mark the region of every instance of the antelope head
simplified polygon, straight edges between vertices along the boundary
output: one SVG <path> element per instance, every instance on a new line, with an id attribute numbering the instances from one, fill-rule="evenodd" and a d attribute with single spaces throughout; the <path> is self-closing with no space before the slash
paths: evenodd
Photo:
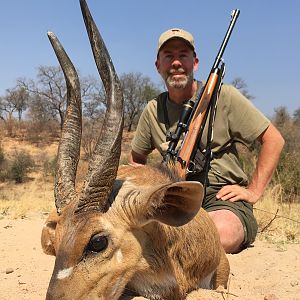
<path id="1" fill-rule="evenodd" d="M 42 233 L 42 247 L 46 253 L 56 256 L 55 264 L 47 293 L 47 299 L 118 299 L 122 293 L 126 285 L 135 272 L 144 268 L 146 264 L 143 260 L 143 248 L 139 234 L 134 228 L 147 223 L 150 219 L 174 226 L 185 224 L 193 218 L 201 206 L 201 191 L 200 184 L 192 183 L 171 183 L 165 179 L 157 179 L 161 186 L 146 190 L 143 180 L 142 186 L 138 192 L 134 189 L 138 184 L 134 181 L 130 184 L 124 184 L 117 196 L 120 200 L 123 213 L 110 204 L 115 188 L 120 182 L 124 183 L 126 178 L 134 176 L 134 171 L 128 171 L 121 181 L 116 180 L 121 149 L 121 142 L 123 123 L 123 99 L 120 84 L 108 52 L 86 4 L 85 0 L 80 0 L 80 5 L 97 67 L 106 91 L 107 101 L 107 111 L 100 135 L 96 144 L 94 153 L 90 161 L 87 174 L 82 188 L 79 192 L 75 187 L 76 172 L 80 154 L 81 133 L 82 129 L 81 112 L 81 100 L 79 80 L 75 69 L 67 54 L 54 34 L 49 31 L 48 36 L 64 73 L 67 87 L 67 111 L 58 150 L 58 158 L 55 182 L 55 196 L 56 212 L 49 216 Z M 140 202 L 144 202 L 143 209 L 134 207 Z M 183 195 L 187 198 L 189 204 L 182 203 Z"/>

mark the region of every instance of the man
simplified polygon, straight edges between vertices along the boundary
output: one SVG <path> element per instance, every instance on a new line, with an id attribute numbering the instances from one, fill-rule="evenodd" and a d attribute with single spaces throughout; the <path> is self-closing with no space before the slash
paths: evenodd
<path id="1" fill-rule="evenodd" d="M 261 114 L 237 89 L 228 85 L 222 85 L 215 120 L 212 147 L 213 157 L 210 164 L 206 194 L 202 207 L 207 210 L 217 227 L 223 247 L 227 253 L 236 253 L 247 247 L 254 241 L 257 231 L 257 224 L 253 214 L 253 206 L 263 193 L 272 176 L 277 164 L 284 142 L 282 136 L 266 117 Z M 168 91 L 159 95 L 148 103 L 140 118 L 136 133 L 132 143 L 132 150 L 129 156 L 129 163 L 137 166 L 146 164 L 148 155 L 156 148 L 163 156 L 168 146 L 166 138 L 167 130 L 174 132 L 183 107 L 183 103 L 194 97 L 198 88 L 201 83 L 194 80 L 194 73 L 197 69 L 199 60 L 196 54 L 193 36 L 182 29 L 174 28 L 163 33 L 159 38 L 156 65 L 157 70 L 165 82 Z M 262 144 L 255 170 L 250 181 L 241 168 L 236 147 L 236 143 L 242 143 L 248 147 L 256 140 Z M 206 175 L 204 171 L 195 175 L 187 177 L 187 180 L 198 180 L 202 183 Z M 205 149 L 207 134 L 207 123 L 201 141 L 201 150 Z"/>

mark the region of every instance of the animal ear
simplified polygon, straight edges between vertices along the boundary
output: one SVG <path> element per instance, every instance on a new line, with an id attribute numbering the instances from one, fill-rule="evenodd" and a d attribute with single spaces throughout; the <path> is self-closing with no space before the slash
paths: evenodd
<path id="1" fill-rule="evenodd" d="M 55 234 L 56 228 L 58 221 L 59 216 L 56 212 L 52 212 L 49 216 L 46 221 L 42 230 L 41 241 L 42 248 L 45 254 L 51 255 L 55 256 L 56 255 L 55 246 L 54 248 L 55 238 Z"/>
<path id="2" fill-rule="evenodd" d="M 158 221 L 171 226 L 181 226 L 187 223 L 192 220 L 199 210 L 202 204 L 203 197 L 204 191 L 202 184 L 198 182 L 186 181 L 182 181 L 158 188 L 149 196 L 148 202 L 150 206 L 149 214 L 150 218 L 148 221 L 151 219 Z"/>

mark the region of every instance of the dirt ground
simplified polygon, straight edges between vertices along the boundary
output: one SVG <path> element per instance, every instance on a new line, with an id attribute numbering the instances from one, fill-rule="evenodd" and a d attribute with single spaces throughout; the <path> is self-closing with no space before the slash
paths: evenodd
<path id="1" fill-rule="evenodd" d="M 209 299 L 228 299 L 232 300 L 237 299 L 248 300 L 300 300 L 300 244 L 277 245 L 271 244 L 257 240 L 253 247 L 248 249 L 237 255 L 228 255 L 231 266 L 231 273 L 228 291 L 222 292 L 213 292 Z M 0 238 L 1 242 L 0 249 L 0 299 L 4 300 L 27 299 L 35 300 L 44 299 L 47 287 L 51 274 L 54 262 L 54 258 L 43 254 L 40 244 L 40 235 L 43 224 L 43 217 L 32 217 L 30 218 L 13 220 L 4 218 L 0 220 Z"/>

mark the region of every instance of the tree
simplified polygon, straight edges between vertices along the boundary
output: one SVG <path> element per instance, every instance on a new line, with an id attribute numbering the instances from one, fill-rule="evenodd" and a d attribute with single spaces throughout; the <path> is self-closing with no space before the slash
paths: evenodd
<path id="1" fill-rule="evenodd" d="M 60 67 L 50 66 L 41 66 L 38 68 L 37 83 L 32 80 L 27 81 L 23 79 L 18 80 L 20 86 L 23 86 L 33 97 L 34 101 L 30 105 L 36 104 L 37 101 L 43 103 L 50 110 L 53 118 L 59 117 L 61 128 L 63 123 L 64 117 L 64 113 L 66 101 L 66 88 L 64 79 L 62 71 Z M 35 110 L 31 106 L 31 111 Z"/>
<path id="2" fill-rule="evenodd" d="M 36 125 L 40 127 L 41 125 L 43 128 L 43 124 L 46 125 L 49 121 L 54 120 L 55 120 L 55 115 L 51 110 L 47 102 L 44 101 L 44 98 L 37 94 L 32 96 L 30 100 L 28 115 L 31 120 L 33 120 Z"/>
<path id="3" fill-rule="evenodd" d="M 285 106 L 281 106 L 279 107 L 274 109 L 275 113 L 273 120 L 274 123 L 277 127 L 282 128 L 287 124 L 290 120 L 291 119 L 286 107 Z"/>
<path id="4" fill-rule="evenodd" d="M 16 87 L 9 89 L 6 90 L 6 95 L 2 98 L 1 105 L 0 109 L 6 112 L 9 116 L 9 118 L 11 118 L 14 111 L 16 111 L 18 115 L 18 120 L 21 121 L 22 115 L 25 110 L 26 110 L 28 103 L 29 95 L 25 88 L 17 86 Z"/>
<path id="5" fill-rule="evenodd" d="M 132 126 L 137 124 L 138 118 L 148 101 L 155 97 L 156 95 L 160 93 L 159 89 L 151 82 L 150 77 L 144 76 L 140 73 L 129 73 L 120 75 L 120 80 L 123 92 L 124 100 L 124 109 L 125 125 L 128 129 L 128 133 L 132 130 Z"/>
<path id="6" fill-rule="evenodd" d="M 239 90 L 247 99 L 252 100 L 255 98 L 253 95 L 249 94 L 247 87 L 248 87 L 245 81 L 245 80 L 240 77 L 236 77 L 238 78 L 232 79 L 234 80 L 230 83 Z"/>
<path id="7" fill-rule="evenodd" d="M 15 87 L 10 89 L 6 89 L 6 93 L 5 96 L 1 97 L 0 100 L 0 117 L 4 122 L 9 136 L 12 136 L 13 130 L 14 119 L 13 115 L 16 111 L 18 115 L 18 120 L 21 121 L 22 115 L 22 113 L 26 110 L 28 102 L 29 96 L 28 92 L 23 88 L 18 86 Z"/>
<path id="8" fill-rule="evenodd" d="M 37 81 L 22 79 L 18 80 L 20 86 L 26 89 L 32 96 L 33 101 L 30 104 L 30 109 L 31 113 L 41 111 L 43 111 L 43 117 L 55 119 L 59 121 L 61 129 L 63 125 L 67 99 L 67 92 L 65 80 L 62 70 L 59 66 L 41 66 L 38 68 Z M 91 99 L 100 99 L 95 96 L 101 88 L 95 79 L 91 76 L 81 78 L 81 87 L 82 101 L 91 101 Z"/>
<path id="9" fill-rule="evenodd" d="M 83 105 L 83 116 L 92 121 L 96 120 L 104 114 L 106 106 L 106 98 L 104 89 L 103 85 L 95 77 L 91 76 L 87 76 L 82 78 L 80 82 L 81 86 L 81 90 Z"/>
<path id="10" fill-rule="evenodd" d="M 299 108 L 295 110 L 293 114 L 293 121 L 294 125 L 299 126 L 300 126 L 300 108 Z"/>
<path id="11" fill-rule="evenodd" d="M 85 155 L 84 158 L 89 159 L 92 155 L 98 136 L 97 132 L 99 132 L 101 128 L 102 123 L 106 105 L 106 99 L 103 84 L 100 84 L 96 78 L 90 76 L 81 80 L 81 84 L 83 104 L 83 127 L 81 144 Z"/>
<path id="12" fill-rule="evenodd" d="M 13 134 L 13 122 L 14 124 L 13 117 L 13 112 L 15 111 L 15 107 L 8 101 L 6 96 L 0 98 L 0 120 L 1 118 L 4 122 L 4 125 L 6 129 L 8 136 L 10 136 L 10 138 Z"/>

